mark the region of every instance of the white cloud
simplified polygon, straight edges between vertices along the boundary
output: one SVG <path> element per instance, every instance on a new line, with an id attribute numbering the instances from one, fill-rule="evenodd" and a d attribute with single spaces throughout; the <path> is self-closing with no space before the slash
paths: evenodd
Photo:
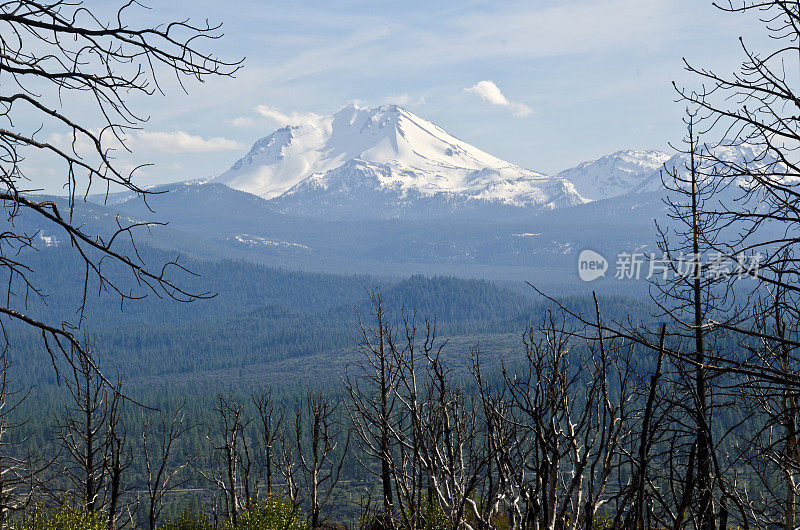
<path id="1" fill-rule="evenodd" d="M 135 151 L 163 152 L 172 154 L 209 152 L 246 149 L 245 145 L 235 140 L 221 137 L 213 137 L 205 138 L 182 131 L 178 130 L 169 132 L 159 132 L 137 131 L 122 137 L 124 145 L 112 134 L 103 134 L 102 140 L 106 149 L 110 149 L 117 154 L 124 152 L 126 148 Z M 52 133 L 48 136 L 47 141 L 64 150 L 73 150 L 73 138 L 71 134 Z M 80 156 L 94 156 L 94 146 L 85 136 L 80 135 L 74 143 L 74 150 Z M 98 130 L 93 133 L 99 134 Z"/>
<path id="2" fill-rule="evenodd" d="M 425 100 L 424 97 L 420 97 L 413 99 L 406 93 L 402 94 L 392 95 L 385 97 L 385 102 L 389 104 L 393 104 L 401 106 L 417 106 L 425 104 Z"/>
<path id="3" fill-rule="evenodd" d="M 291 125 L 297 125 L 305 123 L 317 123 L 323 116 L 313 113 L 290 112 L 292 113 L 287 114 L 275 108 L 264 105 L 258 105 L 255 110 L 264 117 L 282 126 Z"/>
<path id="4" fill-rule="evenodd" d="M 231 120 L 230 119 L 230 124 L 234 127 L 240 128 L 244 128 L 251 127 L 255 125 L 255 120 L 249 117 L 237 117 Z"/>
<path id="5" fill-rule="evenodd" d="M 459 62 L 469 68 L 475 61 L 499 59 L 518 62 L 535 59 L 606 53 L 612 51 L 636 51 L 659 48 L 678 39 L 698 23 L 696 1 L 686 0 L 573 0 L 569 2 L 536 2 L 514 0 L 497 3 L 466 2 L 454 9 L 429 9 L 430 23 L 419 24 L 412 8 L 405 16 L 359 15 L 349 12 L 344 18 L 329 10 L 310 8 L 282 16 L 314 31 L 314 35 L 302 33 L 305 46 L 285 47 L 298 52 L 285 55 L 265 69 L 263 78 L 272 83 L 301 80 L 326 72 L 334 72 L 346 78 L 353 74 L 382 77 L 402 72 L 407 76 L 411 72 L 430 74 L 430 69 L 443 65 L 451 67 Z"/>
<path id="6" fill-rule="evenodd" d="M 47 135 L 46 142 L 55 146 L 63 151 L 83 157 L 88 156 L 93 156 L 95 153 L 95 145 L 85 134 L 60 133 L 54 132 Z M 124 150 L 123 146 L 118 140 L 116 136 L 107 130 L 104 132 L 99 129 L 88 129 L 94 136 L 101 136 L 101 140 L 105 149 L 116 151 Z"/>
<path id="7" fill-rule="evenodd" d="M 169 132 L 155 132 L 139 131 L 132 139 L 132 145 L 136 148 L 144 148 L 156 151 L 171 153 L 192 153 L 237 150 L 243 150 L 246 146 L 238 141 L 221 137 L 214 137 L 204 138 L 200 136 L 178 130 Z"/>
<path id="8" fill-rule="evenodd" d="M 510 101 L 500 90 L 498 86 L 493 82 L 489 80 L 485 80 L 479 82 L 473 86 L 464 89 L 464 92 L 478 95 L 482 99 L 486 102 L 492 105 L 502 106 L 508 108 L 515 116 L 522 117 L 530 115 L 532 111 L 528 106 L 522 103 Z"/>
<path id="9" fill-rule="evenodd" d="M 145 177 L 152 176 L 145 166 L 132 160 L 125 158 L 116 161 L 114 165 L 116 170 L 119 171 L 122 175 L 129 176 L 127 175 L 135 176 L 137 184 L 142 184 L 138 179 Z"/>

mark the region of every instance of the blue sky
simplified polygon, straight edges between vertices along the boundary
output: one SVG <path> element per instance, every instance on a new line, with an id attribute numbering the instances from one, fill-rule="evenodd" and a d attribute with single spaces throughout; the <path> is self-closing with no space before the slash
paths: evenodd
<path id="1" fill-rule="evenodd" d="M 511 162 L 550 174 L 622 148 L 668 148 L 667 142 L 681 139 L 681 104 L 676 104 L 671 81 L 692 85 L 682 68 L 682 59 L 721 71 L 734 70 L 740 57 L 737 37 L 753 42 L 762 38 L 752 16 L 719 13 L 707 0 L 569 0 L 534 2 L 479 1 L 331 2 L 175 0 L 151 5 L 152 9 L 139 15 L 144 22 L 189 17 L 224 22 L 225 37 L 213 45 L 224 58 L 246 57 L 245 66 L 235 79 L 218 79 L 190 85 L 188 96 L 167 83 L 167 95 L 133 100 L 136 110 L 151 117 L 144 131 L 132 141 L 133 154 L 120 155 L 120 165 L 154 162 L 139 175 L 142 184 L 201 178 L 226 170 L 257 139 L 304 113 L 330 114 L 351 102 L 371 106 L 395 102 L 434 122 L 460 138 Z M 31 156 L 26 164 L 41 175 L 48 191 L 60 185 L 58 174 L 43 161 Z"/>

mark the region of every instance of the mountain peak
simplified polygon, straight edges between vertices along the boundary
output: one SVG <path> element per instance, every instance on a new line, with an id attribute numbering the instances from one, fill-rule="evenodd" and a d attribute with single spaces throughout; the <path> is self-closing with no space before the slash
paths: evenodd
<path id="1" fill-rule="evenodd" d="M 341 117 L 367 116 L 371 117 L 375 117 L 387 115 L 398 115 L 403 112 L 411 114 L 409 111 L 395 104 L 390 104 L 373 107 L 367 107 L 354 104 L 348 104 L 333 115 L 334 118 Z"/>
<path id="2" fill-rule="evenodd" d="M 484 200 L 516 205 L 527 204 L 548 205 L 551 197 L 544 189 L 554 179 L 497 158 L 451 135 L 433 123 L 397 105 L 385 105 L 372 108 L 348 105 L 331 116 L 279 129 L 256 142 L 248 154 L 215 179 L 232 187 L 270 199 L 286 194 L 297 195 L 298 187 L 329 189 L 334 181 L 339 186 L 361 187 L 365 182 L 351 182 L 359 173 L 354 167 L 370 168 L 359 174 L 370 181 L 370 185 L 394 191 L 404 197 L 410 193 L 431 196 L 441 193 L 458 194 L 478 200 Z M 581 201 L 570 185 L 563 197 L 571 197 L 566 203 Z M 347 165 L 353 161 L 364 162 L 359 166 Z"/>
<path id="3" fill-rule="evenodd" d="M 582 197 L 593 200 L 609 198 L 625 194 L 635 189 L 670 158 L 668 154 L 655 150 L 632 150 L 628 149 L 618 151 L 600 158 L 582 163 L 572 168 L 563 171 L 557 175 L 572 182 Z"/>

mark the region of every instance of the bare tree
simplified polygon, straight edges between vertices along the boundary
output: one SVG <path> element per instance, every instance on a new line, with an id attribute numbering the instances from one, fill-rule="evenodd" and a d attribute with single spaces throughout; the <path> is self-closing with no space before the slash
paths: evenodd
<path id="1" fill-rule="evenodd" d="M 638 445 L 632 465 L 632 478 L 628 484 L 627 491 L 621 498 L 621 502 L 616 512 L 614 522 L 615 526 L 623 522 L 625 527 L 637 530 L 643 530 L 651 526 L 648 520 L 649 490 L 651 476 L 650 471 L 652 457 L 651 450 L 657 438 L 657 433 L 659 429 L 658 407 L 656 403 L 657 391 L 661 380 L 664 358 L 664 343 L 666 336 L 666 324 L 662 324 L 660 334 L 658 355 L 654 372 L 650 378 L 649 385 L 645 386 L 647 392 L 638 429 Z"/>
<path id="2" fill-rule="evenodd" d="M 526 360 L 523 366 L 512 372 L 504 368 L 505 383 L 514 406 L 514 416 L 507 418 L 523 426 L 517 443 L 523 446 L 514 453 L 523 459 L 515 464 L 513 460 L 506 462 L 508 466 L 522 466 L 531 473 L 526 476 L 512 469 L 507 472 L 510 481 L 515 479 L 526 508 L 521 518 L 521 525 L 544 529 L 575 528 L 582 522 L 591 529 L 597 509 L 608 500 L 604 490 L 618 461 L 618 453 L 625 440 L 628 427 L 625 408 L 628 396 L 625 391 L 627 367 L 618 372 L 623 383 L 619 396 L 614 398 L 608 389 L 612 357 L 604 345 L 597 351 L 590 349 L 588 355 L 579 355 L 564 322 L 549 316 L 539 328 L 531 328 L 525 336 Z"/>
<path id="3" fill-rule="evenodd" d="M 15 411 L 24 401 L 28 394 L 12 389 L 8 373 L 11 366 L 8 356 L 8 348 L 3 348 L 0 352 L 0 527 L 5 527 L 12 513 L 26 508 L 31 502 L 34 489 L 34 479 L 42 470 L 37 469 L 32 457 L 20 458 L 17 453 L 17 449 L 28 440 L 23 439 L 9 440 L 10 434 L 23 426 L 25 422 L 19 422 L 14 419 Z"/>
<path id="4" fill-rule="evenodd" d="M 696 469 L 692 472 L 694 479 L 685 493 L 686 502 L 696 494 L 697 500 L 695 515 L 698 527 L 704 530 L 714 530 L 716 518 L 713 500 L 713 457 L 714 445 L 712 440 L 711 417 L 707 371 L 705 367 L 708 346 L 706 320 L 722 313 L 715 287 L 722 282 L 704 268 L 707 251 L 719 231 L 714 218 L 705 212 L 718 191 L 717 182 L 701 168 L 702 157 L 698 150 L 694 127 L 695 114 L 690 112 L 687 116 L 686 163 L 684 168 L 666 168 L 665 188 L 674 195 L 667 198 L 668 215 L 678 227 L 670 226 L 676 237 L 670 238 L 666 230 L 659 227 L 660 236 L 659 247 L 673 266 L 675 274 L 662 283 L 654 283 L 659 293 L 655 298 L 664 313 L 673 323 L 678 333 L 682 332 L 692 341 L 694 362 L 689 376 L 694 380 L 687 382 L 687 396 L 693 405 L 688 411 L 694 423 L 694 441 L 691 447 L 695 454 Z M 686 264 L 687 271 L 678 270 L 678 264 Z M 689 506 L 678 507 L 678 515 Z M 682 524 L 679 516 L 675 524 Z"/>
<path id="5" fill-rule="evenodd" d="M 382 525 L 417 529 L 425 525 L 426 509 L 432 516 L 437 505 L 456 527 L 467 525 L 467 516 L 480 519 L 482 512 L 480 504 L 474 497 L 483 481 L 488 458 L 485 453 L 481 433 L 483 426 L 477 400 L 463 388 L 453 383 L 451 371 L 445 365 L 441 354 L 446 342 L 437 340 L 434 322 L 426 322 L 423 339 L 418 338 L 415 316 L 403 313 L 400 337 L 391 325 L 381 293 L 377 291 L 371 295 L 375 318 L 372 327 L 359 322 L 361 363 L 349 367 L 343 378 L 347 399 L 346 404 L 361 451 L 378 461 L 383 497 Z M 418 361 L 425 365 L 423 370 L 417 370 Z M 363 463 L 371 471 L 370 463 Z"/>
<path id="6" fill-rule="evenodd" d="M 151 415 L 144 420 L 142 432 L 142 454 L 147 475 L 148 513 L 148 526 L 150 530 L 155 530 L 163 508 L 165 496 L 174 490 L 181 487 L 188 481 L 189 477 L 178 478 L 197 458 L 196 454 L 185 460 L 176 460 L 176 445 L 184 435 L 193 430 L 194 425 L 188 423 L 184 402 L 168 413 L 164 412 L 159 413 L 155 424 Z"/>
<path id="7" fill-rule="evenodd" d="M 494 448 L 487 435 L 490 424 L 474 389 L 455 382 L 453 372 L 445 365 L 444 354 L 447 342 L 437 338 L 435 321 L 426 320 L 419 337 L 416 316 L 403 314 L 403 332 L 401 340 L 388 334 L 387 345 L 397 369 L 398 382 L 395 392 L 398 413 L 389 425 L 394 457 L 390 462 L 398 506 L 398 521 L 404 529 L 422 528 L 434 522 L 429 519 L 441 509 L 454 528 L 491 527 L 491 520 L 506 492 L 490 484 L 496 474 L 490 467 L 494 459 Z"/>
<path id="8" fill-rule="evenodd" d="M 592 363 L 587 368 L 599 384 L 598 395 L 593 401 L 595 406 L 587 426 L 587 452 L 585 456 L 586 484 L 585 500 L 581 511 L 585 529 L 591 530 L 600 511 L 606 503 L 623 496 L 623 484 L 614 482 L 613 475 L 624 466 L 623 456 L 634 435 L 633 419 L 636 412 L 636 395 L 634 384 L 635 364 L 633 360 L 634 346 L 626 341 L 607 340 L 603 334 L 602 318 L 596 294 L 594 298 L 598 337 L 586 343 Z M 642 429 L 648 429 L 643 421 Z"/>
<path id="9" fill-rule="evenodd" d="M 750 432 L 740 440 L 744 465 L 751 466 L 762 481 L 768 503 L 749 499 L 754 522 L 761 524 L 774 519 L 779 513 L 783 528 L 794 528 L 797 523 L 797 451 L 796 374 L 795 355 L 798 314 L 796 296 L 800 291 L 800 274 L 796 249 L 800 239 L 797 234 L 800 217 L 800 197 L 796 184 L 800 171 L 797 158 L 800 129 L 797 85 L 800 62 L 797 43 L 800 36 L 800 5 L 796 2 L 777 0 L 747 1 L 725 2 L 717 6 L 724 11 L 752 15 L 771 38 L 771 44 L 764 53 L 758 53 L 740 38 L 743 61 L 737 73 L 721 74 L 687 64 L 687 70 L 696 75 L 703 87 L 697 90 L 677 88 L 683 98 L 698 109 L 705 136 L 715 138 L 703 155 L 714 169 L 713 177 L 731 198 L 722 201 L 710 214 L 719 226 L 726 226 L 729 237 L 706 242 L 711 248 L 728 255 L 750 253 L 759 257 L 758 266 L 748 271 L 757 281 L 749 300 L 765 300 L 750 311 L 741 308 L 739 321 L 712 319 L 707 325 L 738 334 L 742 351 L 751 353 L 745 359 L 729 355 L 719 361 L 722 366 L 747 367 L 742 394 L 759 406 L 759 416 L 766 415 L 764 423 L 748 422 Z M 745 146 L 742 157 L 726 157 L 727 149 Z M 738 278 L 730 276 L 731 284 Z"/>
<path id="10" fill-rule="evenodd" d="M 388 343 L 394 331 L 387 319 L 387 313 L 381 292 L 377 290 L 370 294 L 375 325 L 369 325 L 359 319 L 359 346 L 360 360 L 357 364 L 347 367 L 343 379 L 347 397 L 346 406 L 356 434 L 359 447 L 365 454 L 379 462 L 378 474 L 381 480 L 383 512 L 389 525 L 394 517 L 394 498 L 392 492 L 392 452 L 390 432 L 396 413 L 394 395 L 398 380 L 397 367 L 394 362 Z M 373 469 L 369 464 L 364 463 L 367 470 Z"/>
<path id="11" fill-rule="evenodd" d="M 247 428 L 252 420 L 247 416 L 242 404 L 237 402 L 233 397 L 226 397 L 219 393 L 216 412 L 220 421 L 218 437 L 214 438 L 210 436 L 213 446 L 212 463 L 217 467 L 214 476 L 204 473 L 206 478 L 218 486 L 224 496 L 226 512 L 232 523 L 236 526 L 240 512 L 255 503 L 256 488 L 253 483 L 249 436 Z"/>
<path id="12" fill-rule="evenodd" d="M 323 515 L 323 511 L 330 511 L 330 503 L 339 489 L 341 473 L 350 443 L 350 435 L 342 432 L 336 417 L 338 410 L 337 404 L 322 395 L 307 391 L 303 399 L 297 399 L 295 412 L 294 432 L 297 464 L 305 489 L 308 493 L 312 528 L 317 528 L 327 515 Z M 345 444 L 340 445 L 343 439 Z"/>
<path id="13" fill-rule="evenodd" d="M 400 337 L 387 336 L 387 346 L 392 358 L 392 364 L 397 367 L 397 381 L 395 397 L 399 405 L 397 414 L 390 426 L 390 436 L 393 441 L 394 455 L 390 462 L 397 504 L 402 507 L 397 516 L 399 525 L 404 528 L 413 529 L 425 527 L 428 518 L 434 515 L 436 498 L 431 467 L 424 460 L 425 450 L 423 446 L 429 438 L 424 430 L 426 426 L 423 417 L 429 399 L 424 368 L 428 365 L 428 359 L 437 357 L 447 343 L 437 339 L 435 322 L 425 321 L 422 338 L 418 337 L 416 315 L 403 312 L 403 332 Z M 422 363 L 423 369 L 418 368 Z"/>
<path id="14" fill-rule="evenodd" d="M 108 457 L 109 478 L 107 511 L 109 528 L 113 530 L 117 527 L 122 496 L 125 491 L 123 480 L 123 474 L 133 463 L 133 455 L 128 444 L 127 429 L 123 423 L 120 410 L 122 397 L 121 391 L 122 385 L 119 377 L 117 383 L 111 391 L 106 440 Z"/>
<path id="15" fill-rule="evenodd" d="M 499 382 L 492 383 L 486 375 L 477 350 L 472 361 L 471 372 L 476 381 L 482 414 L 486 425 L 485 432 L 488 460 L 487 465 L 486 482 L 482 496 L 485 500 L 481 520 L 491 522 L 494 515 L 503 512 L 506 518 L 510 529 L 525 528 L 528 483 L 530 474 L 529 463 L 531 445 L 526 443 L 524 422 L 518 419 L 513 401 L 510 399 L 505 379 L 502 375 L 494 374 L 494 380 L 499 378 Z"/>
<path id="16" fill-rule="evenodd" d="M 485 453 L 482 437 L 482 424 L 478 402 L 474 394 L 468 393 L 466 389 L 453 383 L 451 372 L 445 365 L 441 356 L 441 348 L 434 353 L 427 356 L 426 385 L 425 394 L 428 399 L 421 406 L 419 413 L 415 414 L 422 421 L 419 430 L 425 438 L 420 447 L 422 465 L 430 473 L 431 485 L 437 502 L 449 519 L 454 528 L 471 528 L 467 521 L 469 515 L 481 521 L 482 511 L 474 494 L 479 491 L 490 456 Z"/>
<path id="17" fill-rule="evenodd" d="M 285 492 L 292 505 L 295 510 L 299 509 L 302 502 L 300 487 L 300 468 L 296 454 L 296 443 L 292 436 L 291 430 L 289 425 L 284 424 L 279 433 L 279 453 L 277 453 L 277 467 L 282 476 L 285 483 Z"/>
<path id="18" fill-rule="evenodd" d="M 733 429 L 714 440 L 714 410 L 736 411 L 736 377 L 764 372 L 732 349 L 718 343 L 722 330 L 732 328 L 743 321 L 741 311 L 737 310 L 731 278 L 741 271 L 724 269 L 731 262 L 732 254 L 719 252 L 720 243 L 728 234 L 729 228 L 719 215 L 727 182 L 720 179 L 720 167 L 706 145 L 700 144 L 695 131 L 697 112 L 689 111 L 686 121 L 688 130 L 683 167 L 665 168 L 663 181 L 667 192 L 667 215 L 672 223 L 667 227 L 657 226 L 659 233 L 658 247 L 663 253 L 663 275 L 652 280 L 653 300 L 660 309 L 659 319 L 669 323 L 669 348 L 665 347 L 664 329 L 660 339 L 655 341 L 656 334 L 630 323 L 605 325 L 598 316 L 593 323 L 584 317 L 567 312 L 573 318 L 599 333 L 601 351 L 604 337 L 625 340 L 658 354 L 656 380 L 661 388 L 652 383 L 647 399 L 651 406 L 643 411 L 647 416 L 646 430 L 641 434 L 639 463 L 633 463 L 638 483 L 634 488 L 636 497 L 635 510 L 625 516 L 633 525 L 644 526 L 646 501 L 653 506 L 649 515 L 656 524 L 676 528 L 689 524 L 709 530 L 727 524 L 732 504 L 736 506 L 740 520 L 746 519 L 742 503 L 728 471 L 735 468 L 737 457 L 724 451 Z M 651 430 L 655 412 L 651 404 L 656 397 L 670 405 L 659 419 L 660 433 Z M 649 451 L 656 444 L 661 458 L 660 473 L 647 474 Z M 773 371 L 770 377 L 783 377 Z M 652 495 L 645 499 L 645 489 Z"/>
<path id="19" fill-rule="evenodd" d="M 737 434 L 736 447 L 740 452 L 741 465 L 758 486 L 749 491 L 743 488 L 742 497 L 749 510 L 753 526 L 766 527 L 778 520 L 782 521 L 781 528 L 796 528 L 798 506 L 798 468 L 800 457 L 798 453 L 797 430 L 798 415 L 797 402 L 798 387 L 790 382 L 765 381 L 755 375 L 742 379 L 739 389 L 744 429 Z M 778 286 L 773 286 L 763 300 L 754 301 L 752 311 L 755 331 L 761 336 L 756 339 L 739 335 L 738 348 L 750 353 L 748 362 L 786 373 L 797 373 L 796 349 L 786 342 L 796 339 L 798 328 L 782 307 L 794 297 Z"/>
<path id="20" fill-rule="evenodd" d="M 259 435 L 258 437 L 261 447 L 262 464 L 264 469 L 265 475 L 267 494 L 272 496 L 273 490 L 273 472 L 277 463 L 277 457 L 275 445 L 279 442 L 280 434 L 284 419 L 284 415 L 273 406 L 271 390 L 269 390 L 259 393 L 253 392 L 252 397 L 253 402 L 257 410 L 259 423 L 258 428 Z"/>
<path id="21" fill-rule="evenodd" d="M 108 387 L 95 368 L 96 359 L 90 347 L 84 349 L 89 353 L 90 357 L 78 356 L 74 372 L 74 379 L 66 385 L 70 395 L 70 403 L 57 421 L 59 429 L 58 435 L 62 448 L 66 453 L 67 461 L 63 464 L 62 469 L 71 486 L 80 507 L 88 512 L 98 511 L 105 503 L 104 493 L 110 471 L 111 451 L 109 423 L 116 422 L 119 401 L 109 395 Z"/>
<path id="22" fill-rule="evenodd" d="M 209 294 L 191 293 L 179 286 L 176 274 L 185 269 L 175 260 L 165 264 L 145 264 L 135 249 L 134 232 L 149 223 L 123 223 L 120 219 L 105 233 L 89 233 L 73 215 L 78 198 L 99 187 L 102 192 L 116 187 L 145 196 L 148 192 L 134 182 L 135 170 L 127 171 L 114 153 L 125 149 L 131 134 L 147 119 L 137 114 L 128 102 L 133 95 L 151 95 L 162 90 L 165 75 L 175 75 L 182 88 L 183 80 L 232 75 L 241 64 L 222 61 L 202 48 L 202 42 L 220 38 L 219 26 L 193 24 L 186 20 L 140 27 L 128 18 L 140 5 L 136 2 L 121 2 L 115 15 L 106 20 L 80 1 L 62 0 L 9 0 L 0 3 L 0 119 L 0 197 L 9 223 L 0 236 L 0 269 L 7 272 L 9 293 L 0 309 L 3 325 L 14 322 L 37 329 L 50 356 L 61 355 L 72 363 L 75 355 L 87 355 L 72 329 L 81 323 L 90 282 L 124 300 L 139 298 L 148 292 L 182 301 Z M 83 294 L 76 323 L 48 322 L 26 314 L 28 296 L 45 297 L 48 285 L 33 278 L 29 257 L 35 248 L 38 230 L 24 231 L 13 221 L 23 215 L 35 225 L 62 238 L 84 268 Z M 67 211 L 62 211 L 55 202 L 35 195 L 43 184 L 25 172 L 23 161 L 31 155 L 40 156 L 61 168 L 67 193 Z M 137 293 L 122 285 L 122 278 L 111 269 L 120 265 L 143 290 Z M 43 128 L 55 133 L 45 138 L 39 133 Z"/>
<path id="23" fill-rule="evenodd" d="M 692 110 L 685 168 L 670 173 L 667 183 L 684 201 L 670 203 L 672 220 L 683 224 L 676 239 L 661 238 L 672 264 L 677 253 L 686 252 L 692 273 L 673 283 L 663 284 L 662 308 L 669 321 L 667 342 L 653 340 L 654 333 L 627 325 L 596 325 L 611 337 L 624 338 L 659 353 L 658 368 L 649 395 L 651 419 L 656 419 L 659 399 L 665 399 L 673 410 L 657 418 L 662 427 L 642 433 L 640 467 L 648 472 L 636 477 L 637 500 L 632 521 L 641 528 L 648 509 L 655 525 L 704 528 L 725 527 L 734 516 L 738 525 L 767 525 L 779 520 L 785 529 L 796 526 L 797 455 L 796 390 L 799 384 L 794 351 L 800 344 L 796 337 L 798 315 L 796 296 L 800 290 L 797 252 L 800 200 L 796 185 L 800 172 L 797 155 L 800 144 L 799 98 L 795 87 L 800 73 L 800 3 L 780 0 L 747 0 L 718 3 L 720 10 L 752 15 L 772 39 L 764 53 L 758 53 L 740 38 L 743 61 L 737 73 L 723 74 L 686 64 L 701 83 L 697 91 L 675 87 Z M 700 262 L 711 254 L 734 262 L 734 268 L 710 280 L 708 265 Z M 743 465 L 760 477 L 763 494 L 757 495 L 743 485 L 739 474 Z M 727 429 L 721 432 L 714 427 L 715 410 L 727 415 Z M 747 287 L 740 282 L 744 274 L 757 280 Z M 740 454 L 731 454 L 730 443 L 735 436 Z M 642 497 L 649 496 L 654 506 L 646 508 Z M 758 257 L 755 268 L 746 261 Z"/>
<path id="24" fill-rule="evenodd" d="M 750 14 L 762 25 L 774 44 L 763 55 L 754 51 L 740 38 L 743 61 L 738 72 L 727 75 L 695 67 L 687 62 L 686 67 L 704 85 L 697 91 L 677 87 L 680 95 L 698 111 L 697 127 L 703 130 L 706 144 L 702 154 L 706 166 L 713 169 L 713 177 L 730 196 L 708 212 L 719 223 L 733 227 L 735 237 L 706 242 L 709 246 L 726 254 L 760 253 L 759 269 L 748 271 L 764 285 L 779 285 L 795 294 L 800 288 L 796 255 L 785 253 L 799 243 L 795 229 L 800 221 L 800 197 L 794 184 L 800 171 L 796 158 L 800 133 L 797 117 L 798 99 L 794 87 L 800 67 L 798 63 L 797 40 L 800 35 L 800 13 L 795 2 L 776 0 L 753 1 L 745 0 L 740 2 L 724 2 L 717 5 L 723 11 Z M 728 150 L 745 146 L 742 156 L 727 156 Z"/>

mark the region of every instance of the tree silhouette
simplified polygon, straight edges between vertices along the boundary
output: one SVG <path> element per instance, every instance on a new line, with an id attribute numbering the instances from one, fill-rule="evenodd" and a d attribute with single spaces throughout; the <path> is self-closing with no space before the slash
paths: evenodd
<path id="1" fill-rule="evenodd" d="M 0 235 L 0 267 L 6 274 L 9 295 L 0 307 L 1 325 L 14 321 L 36 328 L 53 360 L 61 354 L 74 364 L 74 355 L 87 355 L 72 331 L 81 325 L 90 285 L 119 297 L 123 301 L 151 294 L 183 301 L 211 295 L 191 292 L 180 286 L 178 277 L 186 270 L 176 261 L 145 264 L 136 250 L 134 233 L 150 224 L 117 220 L 103 233 L 93 233 L 74 221 L 75 205 L 93 190 L 107 193 L 116 188 L 136 193 L 145 200 L 149 192 L 135 183 L 136 168 L 127 171 L 116 158 L 116 152 L 127 149 L 128 135 L 147 120 L 132 108 L 131 98 L 162 93 L 162 80 L 173 74 L 182 89 L 185 80 L 234 75 L 242 61 L 227 62 L 206 51 L 203 46 L 222 36 L 219 25 L 189 23 L 188 19 L 144 26 L 128 22 L 142 6 L 134 0 L 119 3 L 112 16 L 102 17 L 100 7 L 89 8 L 80 1 L 63 0 L 51 1 L 12 0 L 0 3 L 0 198 L 8 221 Z M 26 314 L 28 296 L 46 298 L 48 280 L 34 279 L 28 256 L 34 251 L 39 229 L 22 227 L 18 222 L 24 216 L 36 226 L 45 228 L 65 243 L 84 266 L 83 294 L 75 322 L 53 323 Z M 62 170 L 67 197 L 65 209 L 55 201 L 36 194 L 43 187 L 36 175 L 25 170 L 25 160 L 32 155 L 46 157 Z M 135 292 L 123 286 L 122 270 L 143 291 Z M 42 130 L 54 131 L 45 137 Z"/>

